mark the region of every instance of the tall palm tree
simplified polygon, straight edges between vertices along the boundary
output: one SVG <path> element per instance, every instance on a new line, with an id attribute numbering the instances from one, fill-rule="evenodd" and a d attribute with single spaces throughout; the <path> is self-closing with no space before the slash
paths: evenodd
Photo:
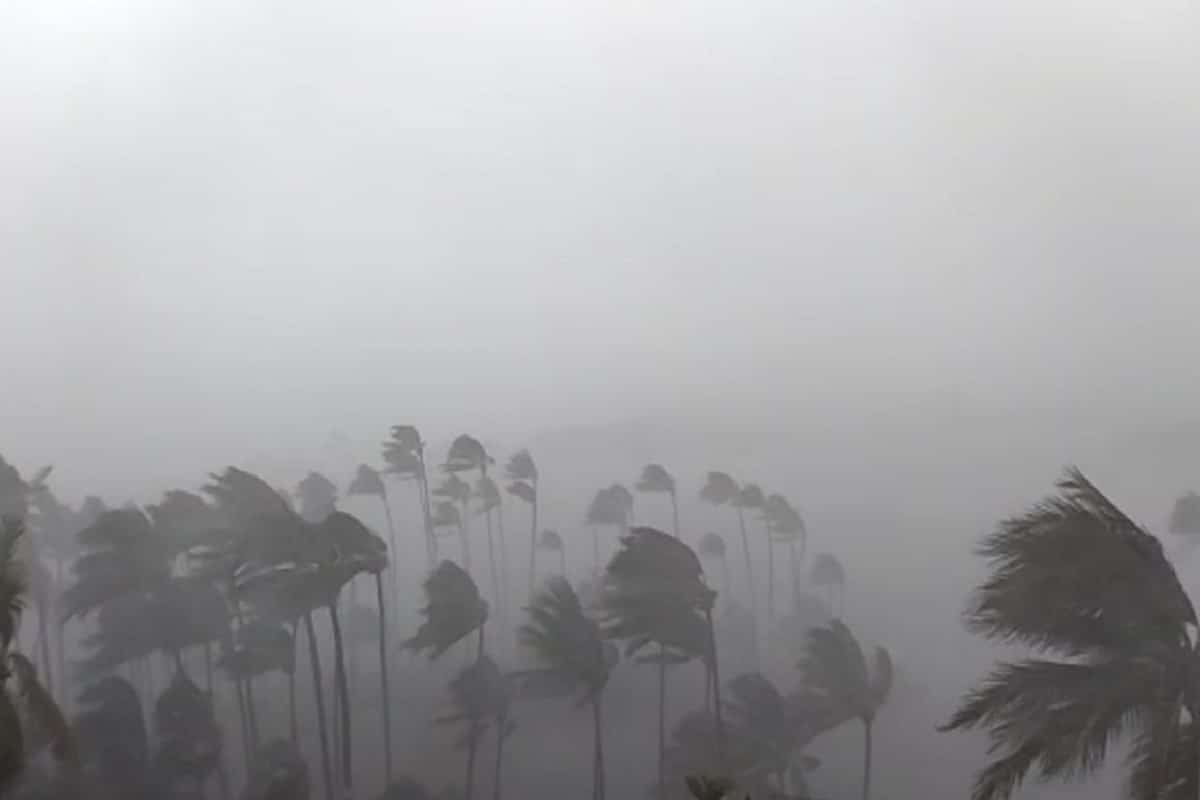
<path id="1" fill-rule="evenodd" d="M 453 503 L 456 511 L 455 516 L 462 551 L 462 566 L 467 572 L 472 572 L 472 564 L 469 525 L 469 503 L 471 496 L 471 487 L 456 474 L 452 473 L 446 477 L 440 485 L 432 491 L 432 496 L 438 498 L 438 505 L 444 502 Z M 440 507 L 434 511 L 433 524 L 435 528 L 443 526 L 448 517 Z"/>
<path id="2" fill-rule="evenodd" d="M 484 475 L 477 482 L 475 494 L 478 499 L 478 513 L 485 515 L 488 546 L 489 562 L 493 604 L 501 611 L 503 617 L 504 606 L 501 601 L 502 593 L 502 586 L 493 536 L 492 516 L 494 511 L 500 507 L 501 499 L 499 488 L 495 482 L 490 476 Z M 503 560 L 503 545 L 500 552 Z"/>
<path id="3" fill-rule="evenodd" d="M 559 574 L 566 578 L 567 570 L 565 548 L 565 544 L 561 536 L 555 531 L 547 529 L 543 531 L 537 545 L 538 549 L 545 550 L 551 552 L 557 552 L 559 560 Z"/>
<path id="4" fill-rule="evenodd" d="M 727 549 L 724 539 L 719 535 L 713 532 L 709 532 L 702 537 L 698 546 L 698 553 L 700 557 L 718 560 L 721 565 L 721 588 L 727 599 L 731 597 L 731 584 L 730 569 L 727 556 Z"/>
<path id="5" fill-rule="evenodd" d="M 251 619 L 237 629 L 231 644 L 218 661 L 218 666 L 225 670 L 236 683 L 243 684 L 255 677 L 278 671 L 287 676 L 288 684 L 289 728 L 290 740 L 295 743 L 298 736 L 298 727 L 294 689 L 295 647 L 293 636 L 282 622 L 269 621 L 265 616 Z"/>
<path id="6" fill-rule="evenodd" d="M 484 629 L 488 616 L 488 606 L 468 572 L 450 561 L 442 561 L 423 583 L 428 604 L 420 611 L 426 619 L 415 635 L 404 643 L 404 647 L 419 652 L 428 651 L 431 660 L 437 659 L 451 647 L 474 632 L 478 632 L 475 661 L 452 683 L 451 690 L 459 710 L 459 715 L 445 721 L 467 720 L 470 724 L 465 743 L 468 750 L 466 769 L 466 800 L 470 800 L 473 789 L 475 759 L 483 722 L 489 707 L 480 697 L 491 684 L 490 671 L 496 667 L 484 654 Z M 481 683 L 485 691 L 475 691 Z"/>
<path id="7" fill-rule="evenodd" d="M 1173 506 L 1168 525 L 1170 533 L 1184 537 L 1190 540 L 1200 539 L 1200 494 L 1191 491 L 1177 498 Z"/>
<path id="8" fill-rule="evenodd" d="M 618 656 L 616 648 L 604 640 L 598 624 L 585 613 L 583 606 L 569 582 L 563 576 L 550 579 L 526 609 L 529 619 L 519 630 L 520 641 L 533 653 L 540 666 L 518 674 L 526 687 L 561 695 L 575 696 L 577 706 L 590 705 L 593 715 L 593 800 L 602 800 L 605 796 L 602 702 L 602 695 Z"/>
<path id="9" fill-rule="evenodd" d="M 58 765 L 74 768 L 76 756 L 73 739 L 61 712 L 47 689 L 39 681 L 34 667 L 26 657 L 12 649 L 24 608 L 27 589 L 27 572 L 18 555 L 19 543 L 25 531 L 23 522 L 14 517 L 2 517 L 0 521 L 0 793 L 7 792 L 20 777 L 27 763 L 43 749 L 47 749 Z"/>
<path id="10" fill-rule="evenodd" d="M 514 454 L 509 460 L 505 469 L 506 478 L 510 481 L 507 491 L 530 505 L 531 510 L 530 527 L 528 579 L 529 585 L 528 597 L 533 598 L 535 578 L 535 551 L 537 547 L 539 506 L 538 501 L 538 485 L 539 475 L 537 467 L 529 451 L 523 449 Z"/>
<path id="11" fill-rule="evenodd" d="M 823 553 L 817 555 L 814 559 L 809 579 L 814 586 L 823 588 L 826 592 L 826 598 L 831 612 L 835 617 L 844 615 L 846 578 L 845 571 L 840 561 L 834 555 Z M 835 603 L 835 598 L 841 601 Z"/>
<path id="12" fill-rule="evenodd" d="M 869 800 L 872 758 L 872 726 L 879 709 L 886 701 L 891 689 L 893 676 L 892 662 L 888 650 L 876 647 L 873 660 L 869 663 L 860 645 L 848 628 L 840 620 L 833 620 L 827 626 L 810 629 L 806 654 L 800 665 L 805 687 L 819 697 L 828 700 L 847 715 L 860 720 L 864 727 L 864 758 L 862 792 L 863 800 Z"/>
<path id="13" fill-rule="evenodd" d="M 320 472 L 310 471 L 306 477 L 298 484 L 296 494 L 300 502 L 300 516 L 306 521 L 312 523 L 319 523 L 336 511 L 336 505 L 338 498 L 338 491 L 336 485 Z"/>
<path id="14" fill-rule="evenodd" d="M 597 528 L 603 526 L 610 526 L 616 528 L 619 536 L 623 536 L 629 527 L 633 507 L 632 495 L 621 484 L 614 484 L 609 487 L 598 491 L 594 497 L 586 512 L 585 523 L 592 527 L 594 568 L 598 575 L 600 568 L 599 542 Z"/>
<path id="15" fill-rule="evenodd" d="M 153 719 L 157 742 L 151 766 L 152 782 L 166 797 L 181 789 L 183 784 L 191 784 L 202 794 L 206 780 L 220 768 L 221 732 L 213 711 L 211 697 L 194 684 L 184 671 L 178 669 L 167 687 L 155 701 Z"/>
<path id="16" fill-rule="evenodd" d="M 649 464 L 644 467 L 640 478 L 635 487 L 639 492 L 667 494 L 671 502 L 672 512 L 673 531 L 676 538 L 680 538 L 680 529 L 678 503 L 675 479 L 661 464 Z"/>
<path id="17" fill-rule="evenodd" d="M 373 496 L 378 498 L 385 512 L 385 516 L 388 532 L 388 551 L 393 557 L 397 554 L 394 522 L 390 504 L 388 498 L 386 485 L 379 471 L 365 464 L 359 464 L 355 476 L 347 490 L 347 494 L 351 496 Z M 391 591 L 393 601 L 398 607 L 399 599 L 396 572 L 393 568 L 390 573 Z"/>
<path id="18" fill-rule="evenodd" d="M 386 471 L 402 478 L 414 481 L 417 491 L 425 532 L 428 568 L 432 570 L 437 561 L 437 544 L 433 522 L 433 514 L 428 479 L 428 472 L 424 454 L 425 444 L 415 426 L 400 425 L 392 427 L 390 439 L 383 443 L 383 460 L 387 464 Z"/>
<path id="19" fill-rule="evenodd" d="M 481 652 L 477 659 L 460 671 L 450 684 L 452 710 L 434 720 L 438 724 L 453 724 L 466 723 L 467 729 L 458 744 L 467 750 L 463 800 L 471 800 L 474 792 L 475 763 L 480 743 L 489 723 L 495 724 L 497 741 L 497 759 L 494 778 L 494 798 L 499 798 L 504 740 L 511 734 L 509 715 L 510 699 L 506 678 L 493 660 Z"/>
<path id="20" fill-rule="evenodd" d="M 712 677 L 709 682 L 714 691 L 715 729 L 719 748 L 724 740 L 716 641 L 712 620 L 712 608 L 716 593 L 706 585 L 699 559 L 689 547 L 676 538 L 652 528 L 638 527 L 622 538 L 621 547 L 607 566 L 601 599 L 607 637 L 626 641 L 626 655 L 634 656 L 647 645 L 656 644 L 659 650 L 655 655 L 639 658 L 639 662 L 657 664 L 659 680 L 659 789 L 661 794 L 665 779 L 666 732 L 665 727 L 665 675 L 668 664 L 681 663 L 697 656 L 703 658 Z"/>
<path id="21" fill-rule="evenodd" d="M 777 543 L 787 543 L 789 551 L 789 569 L 791 576 L 793 611 L 798 607 L 801 590 L 800 585 L 800 569 L 804 559 L 807 545 L 807 529 L 803 519 L 799 513 L 782 494 L 771 494 L 764 501 L 763 512 L 768 528 L 768 546 L 772 548 Z M 799 553 L 796 552 L 799 543 Z"/>
<path id="22" fill-rule="evenodd" d="M 745 483 L 740 487 L 738 493 L 730 503 L 738 510 L 739 522 L 744 528 L 745 524 L 744 518 L 746 513 L 761 513 L 764 509 L 766 499 L 762 489 L 755 483 Z M 770 545 L 770 532 L 768 524 L 766 531 L 767 537 L 768 569 L 767 592 L 767 608 L 768 626 L 773 625 L 775 616 L 774 600 L 775 572 L 773 549 Z"/>
<path id="23" fill-rule="evenodd" d="M 753 648 L 756 663 L 759 657 L 757 597 L 749 541 L 742 508 L 737 502 L 741 489 L 731 476 L 724 472 L 712 471 L 707 474 L 706 481 L 700 492 L 701 499 L 715 506 L 731 505 L 736 509 L 741 537 L 748 594 L 752 623 Z"/>
<path id="24" fill-rule="evenodd" d="M 1076 469 L 1070 469 L 1058 484 L 1058 493 L 1003 523 L 985 539 L 979 551 L 988 561 L 992 572 L 975 593 L 966 617 L 970 630 L 992 639 L 1031 646 L 1041 657 L 1001 663 L 966 698 L 945 729 L 984 728 L 990 735 L 995 760 L 978 775 L 973 794 L 977 800 L 999 800 L 1010 796 L 1032 768 L 1043 778 L 1071 777 L 1092 772 L 1102 764 L 1109 744 L 1122 735 L 1130 741 L 1128 791 L 1137 800 L 1172 800 L 1197 797 L 1200 705 L 1196 681 L 1200 659 L 1193 641 L 1197 616 L 1158 540 L 1131 519 Z"/>

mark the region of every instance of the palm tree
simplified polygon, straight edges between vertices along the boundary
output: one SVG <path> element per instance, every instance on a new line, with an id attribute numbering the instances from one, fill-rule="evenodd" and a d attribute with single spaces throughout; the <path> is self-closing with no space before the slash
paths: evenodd
<path id="1" fill-rule="evenodd" d="M 221 750 L 221 733 L 213 712 L 211 698 L 191 681 L 184 671 L 178 669 L 169 685 L 157 699 L 154 708 L 154 726 L 157 744 L 151 767 L 152 782 L 169 797 L 179 784 L 191 782 L 202 796 L 206 779 L 219 769 Z"/>
<path id="2" fill-rule="evenodd" d="M 26 657 L 11 649 L 17 633 L 28 587 L 25 567 L 17 556 L 20 540 L 24 533 L 24 523 L 14 517 L 2 517 L 0 521 L 0 662 L 3 666 L 0 670 L 0 794 L 8 791 L 21 775 L 27 763 L 43 748 L 48 750 L 59 765 L 73 767 L 75 763 L 74 744 L 67 724 L 49 692 L 38 680 L 36 670 Z"/>
<path id="3" fill-rule="evenodd" d="M 1188 492 L 1177 499 L 1172 509 L 1169 521 L 1169 532 L 1190 539 L 1195 539 L 1200 536 L 1200 495 L 1195 492 Z"/>
<path id="4" fill-rule="evenodd" d="M 478 513 L 485 515 L 488 546 L 489 562 L 493 604 L 500 609 L 503 617 L 504 606 L 501 601 L 501 584 L 497 566 L 497 558 L 493 535 L 492 512 L 501 506 L 501 497 L 498 486 L 491 477 L 484 475 L 477 482 L 475 493 L 479 500 Z M 501 550 L 503 559 L 503 544 Z"/>
<path id="5" fill-rule="evenodd" d="M 495 768 L 494 797 L 498 800 L 501 784 L 503 742 L 511 733 L 508 719 L 510 699 L 506 678 L 492 659 L 481 652 L 477 659 L 460 671 L 450 684 L 452 710 L 434 720 L 438 724 L 467 724 L 467 731 L 459 741 L 459 745 L 467 750 L 464 787 L 464 800 L 472 800 L 474 788 L 474 767 L 480 742 L 489 722 L 494 721 L 497 729 L 497 759 Z"/>
<path id="6" fill-rule="evenodd" d="M 737 504 L 741 489 L 733 478 L 724 472 L 712 471 L 707 474 L 706 482 L 700 493 L 701 499 L 715 506 L 732 505 L 736 508 L 742 542 L 744 561 L 752 622 L 753 647 L 756 663 L 758 659 L 757 601 L 751 554 L 742 506 Z"/>
<path id="7" fill-rule="evenodd" d="M 319 472 L 310 471 L 297 487 L 296 495 L 300 501 L 300 516 L 306 521 L 312 523 L 319 523 L 331 514 L 335 512 L 338 495 L 337 487 L 333 482 Z"/>
<path id="8" fill-rule="evenodd" d="M 537 467 L 529 451 L 523 449 L 514 454 L 509 460 L 505 468 L 506 478 L 510 481 L 507 491 L 530 505 L 531 511 L 528 578 L 529 586 L 528 597 L 533 598 L 535 578 L 535 551 L 537 547 L 539 506 L 538 501 L 538 483 L 539 475 Z"/>
<path id="9" fill-rule="evenodd" d="M 709 532 L 702 537 L 698 546 L 698 553 L 701 558 L 717 559 L 720 563 L 722 575 L 721 580 L 721 588 L 727 598 L 731 598 L 731 580 L 727 554 L 727 549 L 724 539 L 719 535 L 713 532 Z"/>
<path id="10" fill-rule="evenodd" d="M 440 485 L 431 492 L 433 496 L 439 498 L 439 507 L 434 514 L 433 524 L 435 529 L 444 525 L 448 517 L 440 507 L 443 502 L 455 504 L 455 519 L 461 544 L 463 561 L 462 565 L 468 572 L 472 572 L 472 563 L 468 523 L 471 486 L 453 473 L 446 477 Z"/>
<path id="11" fill-rule="evenodd" d="M 739 523 L 745 528 L 744 515 L 748 512 L 755 512 L 762 513 L 765 505 L 765 496 L 762 490 L 757 484 L 747 483 L 742 485 L 731 503 L 737 509 L 739 517 Z M 768 549 L 767 613 L 769 626 L 773 625 L 775 616 L 774 601 L 775 570 L 774 566 L 773 549 L 770 543 L 770 530 L 768 525 L 766 529 Z"/>
<path id="12" fill-rule="evenodd" d="M 826 598 L 831 612 L 836 616 L 844 615 L 846 578 L 844 569 L 838 559 L 834 555 L 822 553 L 817 555 L 814 559 L 810 574 L 810 581 L 815 586 L 824 588 L 826 592 Z M 835 595 L 840 598 L 840 602 L 835 604 Z"/>
<path id="13" fill-rule="evenodd" d="M 561 536 L 555 531 L 547 529 L 543 531 L 537 545 L 538 549 L 554 552 L 558 552 L 560 575 L 565 577 L 567 572 L 565 548 L 565 544 Z"/>
<path id="14" fill-rule="evenodd" d="M 658 493 L 667 494 L 670 500 L 672 509 L 673 532 L 676 538 L 680 537 L 678 502 L 675 479 L 661 464 L 649 464 L 643 468 L 640 479 L 634 487 L 639 491 L 645 493 Z"/>
<path id="15" fill-rule="evenodd" d="M 294 688 L 295 664 L 295 646 L 293 636 L 282 622 L 273 622 L 264 617 L 250 619 L 238 628 L 227 651 L 219 659 L 218 664 L 237 684 L 244 684 L 255 677 L 278 671 L 287 676 L 288 683 L 289 729 L 290 739 L 294 745 L 299 737 Z"/>
<path id="16" fill-rule="evenodd" d="M 629 526 L 633 503 L 631 494 L 621 484 L 614 484 L 609 487 L 598 491 L 589 506 L 585 516 L 585 523 L 592 527 L 594 568 L 598 575 L 600 568 L 599 543 L 597 529 L 601 526 L 611 526 L 616 528 L 619 536 L 623 536 Z"/>
<path id="17" fill-rule="evenodd" d="M 529 649 L 540 664 L 538 668 L 519 673 L 526 687 L 562 695 L 574 695 L 578 706 L 590 705 L 593 715 L 593 800 L 603 800 L 605 793 L 602 706 L 602 695 L 618 656 L 615 647 L 604 641 L 598 624 L 586 614 L 578 597 L 568 581 L 562 577 L 551 578 L 526 609 L 530 620 L 519 629 L 520 641 Z"/>
<path id="18" fill-rule="evenodd" d="M 807 543 L 807 530 L 803 519 L 799 513 L 783 495 L 771 494 L 764 501 L 763 512 L 768 528 L 768 546 L 772 549 L 775 543 L 787 543 L 789 550 L 789 567 L 791 575 L 793 610 L 798 606 L 800 593 L 800 566 L 804 560 Z M 799 554 L 796 547 L 797 542 L 800 546 Z"/>
<path id="19" fill-rule="evenodd" d="M 77 699 L 81 709 L 72 722 L 80 753 L 82 780 L 102 797 L 150 799 L 149 772 L 150 758 L 150 743 L 142 706 L 135 687 L 123 678 L 110 675 L 86 687 Z"/>
<path id="20" fill-rule="evenodd" d="M 473 788 L 474 765 L 482 723 L 488 708 L 486 701 L 481 699 L 490 684 L 490 670 L 497 668 L 484 654 L 484 629 L 488 616 L 488 609 L 469 573 L 450 561 L 442 561 L 423 583 L 428 604 L 421 610 L 426 619 L 416 634 L 404 643 L 404 647 L 418 652 L 429 651 L 430 660 L 437 659 L 451 647 L 472 633 L 478 631 L 476 659 L 450 686 L 458 709 L 457 715 L 443 721 L 469 720 L 470 726 L 465 742 L 468 752 L 466 771 L 466 800 L 470 800 Z M 482 682 L 484 688 L 482 692 L 477 689 Z"/>
<path id="21" fill-rule="evenodd" d="M 347 490 L 347 495 L 372 496 L 377 497 L 383 507 L 388 530 L 388 550 L 393 556 L 397 553 L 394 520 L 388 499 L 386 485 L 379 471 L 365 464 L 359 464 L 355 476 Z M 399 601 L 395 569 L 390 572 L 392 599 L 398 606 Z"/>
<path id="22" fill-rule="evenodd" d="M 632 656 L 651 643 L 658 645 L 658 654 L 637 659 L 642 663 L 658 664 L 659 691 L 659 791 L 664 788 L 666 741 L 665 718 L 665 677 L 667 664 L 684 662 L 695 656 L 702 657 L 712 677 L 709 682 L 714 691 L 715 730 L 719 747 L 724 741 L 718 664 L 711 610 L 716 593 L 706 586 L 699 560 L 693 551 L 678 539 L 652 528 L 637 527 L 621 539 L 622 547 L 612 558 L 606 571 L 601 600 L 607 637 L 626 641 L 626 655 Z"/>
<path id="23" fill-rule="evenodd" d="M 428 567 L 432 569 L 437 562 L 437 547 L 424 451 L 425 445 L 417 429 L 413 426 L 392 426 L 390 439 L 383 444 L 383 459 L 387 465 L 386 471 L 402 478 L 413 480 L 416 486 L 425 531 Z"/>
<path id="24" fill-rule="evenodd" d="M 978 800 L 1007 799 L 1035 766 L 1043 779 L 1091 773 L 1102 765 L 1109 743 L 1122 735 L 1131 740 L 1129 794 L 1139 800 L 1195 797 L 1199 789 L 1196 752 L 1200 751 L 1200 703 L 1196 700 L 1197 648 L 1191 643 L 1198 617 L 1159 541 L 1131 519 L 1076 469 L 1070 469 L 1058 484 L 1058 493 L 1003 523 L 985 539 L 979 551 L 989 562 L 992 574 L 976 591 L 967 614 L 968 628 L 988 638 L 1031 646 L 1043 657 L 1001 663 L 968 695 L 947 725 L 948 730 L 983 728 L 989 732 L 996 759 L 978 775 L 972 795 Z"/>
<path id="25" fill-rule="evenodd" d="M 828 626 L 815 628 L 809 632 L 808 647 L 805 657 L 800 663 L 805 687 L 849 716 L 859 719 L 864 727 L 863 800 L 869 800 L 872 757 L 872 727 L 877 712 L 887 699 L 891 689 L 893 674 L 891 658 L 886 648 L 877 647 L 870 665 L 860 645 L 848 628 L 840 620 L 832 620 Z"/>

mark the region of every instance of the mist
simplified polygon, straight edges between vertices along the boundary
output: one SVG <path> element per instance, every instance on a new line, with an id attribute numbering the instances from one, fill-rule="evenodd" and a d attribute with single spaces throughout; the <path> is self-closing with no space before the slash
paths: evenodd
<path id="1" fill-rule="evenodd" d="M 968 634 L 960 617 L 989 567 L 974 551 L 984 535 L 1049 494 L 1065 466 L 1076 465 L 1145 531 L 1160 537 L 1184 587 L 1197 588 L 1189 540 L 1173 538 L 1172 503 L 1200 481 L 1200 371 L 1188 368 L 1200 333 L 1197 225 L 1200 9 L 1181 2 L 894 2 L 411 2 L 44 0 L 0 9 L 0 452 L 35 501 L 44 490 L 74 510 L 90 496 L 147 509 L 175 488 L 196 492 L 232 464 L 296 501 L 297 485 L 315 470 L 333 481 L 341 508 L 382 537 L 388 520 L 374 501 L 345 494 L 359 464 L 383 471 L 400 539 L 389 544 L 393 646 L 420 625 L 428 511 L 386 467 L 380 449 L 393 425 L 419 425 L 435 484 L 448 447 L 464 431 L 477 437 L 498 466 L 526 447 L 540 466 L 539 521 L 566 541 L 565 575 L 579 591 L 599 582 L 622 540 L 610 530 L 593 553 L 586 513 L 598 490 L 617 482 L 633 487 L 646 464 L 664 464 L 678 485 L 681 541 L 698 550 L 704 533 L 721 534 L 735 573 L 729 588 L 704 564 L 719 597 L 762 600 L 770 547 L 761 533 L 743 568 L 735 517 L 699 497 L 712 470 L 786 496 L 804 517 L 810 559 L 834 553 L 848 572 L 845 622 L 865 644 L 886 646 L 897 668 L 895 708 L 879 710 L 876 797 L 964 797 L 988 758 L 984 736 L 937 732 L 973 683 L 1013 650 Z M 439 789 L 457 773 L 415 774 L 422 757 L 458 762 L 449 740 L 424 738 L 452 667 L 393 654 L 393 704 L 421 709 L 396 725 L 396 767 Z M 538 713 L 513 736 L 512 796 L 586 791 L 585 735 L 558 742 L 578 765 L 543 770 L 535 741 L 549 729 Z M 857 797 L 857 735 L 842 728 L 815 743 L 814 797 Z M 513 578 L 491 601 L 511 634 L 523 619 L 527 508 L 505 493 L 511 540 L 499 551 Z M 609 795 L 654 790 L 654 730 L 614 746 Z M 758 607 L 762 660 L 733 660 L 790 690 L 803 636 L 784 644 Z M 608 693 L 632 730 L 654 697 L 653 670 L 620 663 Z M 1081 788 L 1028 781 L 1023 796 L 1122 791 L 1112 757 L 1100 776 Z M 677 534 L 661 497 L 638 497 L 621 530 L 644 525 Z M 672 724 L 708 697 L 704 675 L 692 664 L 671 712 Z M 63 570 L 52 591 L 66 592 L 79 547 L 25 557 Z M 74 542 L 84 518 L 55 526 L 31 511 L 29 530 Z M 500 591 L 484 566 L 481 522 L 470 516 L 481 592 Z M 237 755 L 238 717 L 217 702 L 226 756 Z M 312 729 L 303 729 L 313 798 L 322 796 Z M 73 712 L 78 686 L 59 676 L 54 699 Z M 82 659 L 88 629 L 82 619 L 64 647 Z M 377 797 L 383 780 L 372 772 L 356 796 Z M 27 653 L 36 632 L 26 622 L 14 648 Z M 720 599 L 717 634 L 736 636 Z M 363 574 L 352 583 L 367 601 L 375 587 Z M 54 465 L 45 487 L 31 480 L 40 466 Z M 781 582 L 779 618 L 795 609 Z"/>

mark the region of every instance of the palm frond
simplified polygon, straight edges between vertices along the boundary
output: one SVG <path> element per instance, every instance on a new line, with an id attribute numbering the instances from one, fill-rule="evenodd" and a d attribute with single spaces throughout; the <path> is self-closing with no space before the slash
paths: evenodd
<path id="1" fill-rule="evenodd" d="M 493 461 L 480 441 L 468 435 L 463 434 L 455 438 L 449 449 L 443 469 L 452 473 L 478 469 L 486 469 Z"/>
<path id="2" fill-rule="evenodd" d="M 725 505 L 733 502 L 737 496 L 740 490 L 738 485 L 731 476 L 723 472 L 714 471 L 707 474 L 706 483 L 702 488 L 700 494 L 701 499 L 715 505 Z"/>
<path id="3" fill-rule="evenodd" d="M 673 494 L 676 489 L 675 480 L 661 464 L 652 463 L 645 466 L 635 487 L 638 491 L 646 493 L 662 493 Z"/>
<path id="4" fill-rule="evenodd" d="M 403 646 L 418 652 L 429 651 L 431 659 L 436 659 L 453 645 L 484 624 L 488 615 L 488 605 L 482 598 L 475 583 L 467 572 L 452 562 L 443 560 L 430 574 L 423 586 L 428 603 L 422 610 L 425 620 L 415 636 L 406 641 Z"/>
<path id="5" fill-rule="evenodd" d="M 562 552 L 564 545 L 563 539 L 556 531 L 547 529 L 542 531 L 538 541 L 538 548 L 545 550 Z"/>
<path id="6" fill-rule="evenodd" d="M 535 596 L 526 610 L 529 620 L 518 630 L 521 643 L 530 650 L 540 665 L 540 669 L 524 674 L 527 679 L 535 675 L 544 685 L 548 680 L 561 687 L 583 691 L 588 698 L 598 694 L 607 683 L 610 668 L 604 642 L 598 625 L 585 612 L 579 597 L 565 578 L 553 576 Z"/>
<path id="7" fill-rule="evenodd" d="M 532 483 L 538 480 L 538 469 L 529 451 L 523 449 L 512 455 L 506 465 L 505 474 L 510 481 Z"/>
<path id="8" fill-rule="evenodd" d="M 519 480 L 511 483 L 507 488 L 508 493 L 530 504 L 536 503 L 536 490 L 531 483 Z"/>
<path id="9" fill-rule="evenodd" d="M 20 540 L 25 531 L 23 521 L 13 517 L 0 518 L 0 650 L 6 651 L 15 637 L 25 603 L 24 599 L 28 588 L 27 572 L 24 565 L 19 559 L 17 554 Z"/>
<path id="10" fill-rule="evenodd" d="M 386 488 L 379 471 L 366 464 L 359 464 L 354 478 L 348 487 L 347 494 L 352 496 L 359 495 L 382 497 L 386 496 Z"/>
<path id="11" fill-rule="evenodd" d="M 757 484 L 751 483 L 745 483 L 740 489 L 732 501 L 732 505 L 739 508 L 748 509 L 763 509 L 766 499 L 763 490 Z"/>
<path id="12" fill-rule="evenodd" d="M 47 747 L 55 759 L 60 762 L 74 765 L 76 760 L 76 750 L 71 729 L 63 713 L 49 692 L 38 679 L 35 666 L 24 655 L 14 652 L 9 655 L 16 684 L 20 715 L 24 721 L 27 747 L 31 755 Z"/>

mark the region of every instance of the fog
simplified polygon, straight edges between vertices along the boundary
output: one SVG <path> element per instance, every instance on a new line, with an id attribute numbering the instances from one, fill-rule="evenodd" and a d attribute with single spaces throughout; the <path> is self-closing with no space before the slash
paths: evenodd
<path id="1" fill-rule="evenodd" d="M 933 731 L 1001 653 L 963 630 L 959 615 L 987 567 L 971 550 L 997 522 L 1046 496 L 1064 465 L 1077 464 L 1150 532 L 1165 533 L 1173 499 L 1200 482 L 1198 255 L 1200 8 L 1181 2 L 876 2 L 409 2 L 43 0 L 0 7 L 0 453 L 26 477 L 52 463 L 52 491 L 73 507 L 92 494 L 112 505 L 157 503 L 169 488 L 200 489 L 208 474 L 236 464 L 287 490 L 318 469 L 344 491 L 360 462 L 382 467 L 379 447 L 393 424 L 418 424 L 436 462 L 459 433 L 477 435 L 499 463 L 528 447 L 542 470 L 543 525 L 580 539 L 571 579 L 593 574 L 584 515 L 596 488 L 635 481 L 644 464 L 663 463 L 678 480 L 685 542 L 717 529 L 737 551 L 733 517 L 698 500 L 707 472 L 718 469 L 791 497 L 808 523 L 810 553 L 835 552 L 850 573 L 847 623 L 867 641 L 887 646 L 912 692 L 877 735 L 878 798 L 961 797 L 987 759 L 982 738 Z M 404 589 L 399 635 L 417 628 L 423 519 L 408 488 L 392 486 L 401 529 L 419 531 L 392 554 Z M 858 733 L 842 731 L 819 748 L 828 778 L 811 781 L 823 799 L 857 796 Z M 584 791 L 585 781 L 539 781 L 532 731 L 515 734 L 513 796 Z M 630 797 L 653 783 L 653 731 L 647 726 L 643 753 L 616 751 L 631 767 L 608 791 Z M 639 494 L 632 521 L 670 530 L 664 506 Z M 448 671 L 396 674 L 403 685 L 441 692 Z M 376 532 L 386 521 L 370 500 L 342 500 Z M 523 582 L 520 536 L 509 532 L 515 585 Z M 510 525 L 525 526 L 525 508 L 506 496 Z M 1092 784 L 1118 797 L 1119 774 Z M 1072 790 L 1032 783 L 1026 797 Z M 505 604 L 514 625 L 524 597 Z"/>

